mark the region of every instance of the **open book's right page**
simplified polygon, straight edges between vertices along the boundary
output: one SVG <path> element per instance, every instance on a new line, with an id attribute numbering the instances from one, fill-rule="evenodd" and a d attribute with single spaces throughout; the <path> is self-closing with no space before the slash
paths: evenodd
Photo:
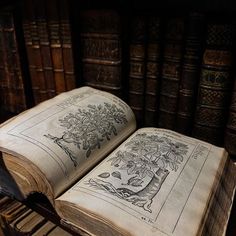
<path id="1" fill-rule="evenodd" d="M 65 219 L 75 225 L 91 233 L 98 235 L 106 235 L 101 233 L 103 229 L 113 229 L 122 235 L 166 235 L 197 235 L 200 228 L 204 221 L 204 215 L 207 211 L 207 206 L 218 183 L 227 159 L 227 153 L 222 149 L 196 139 L 190 138 L 172 131 L 162 129 L 150 128 L 144 128 L 137 131 L 103 161 L 98 165 L 75 185 L 57 200 L 58 212 Z M 66 205 L 78 211 L 81 218 L 77 219 L 71 215 Z M 83 220 L 83 215 L 86 215 L 88 222 L 94 222 L 91 224 Z"/>

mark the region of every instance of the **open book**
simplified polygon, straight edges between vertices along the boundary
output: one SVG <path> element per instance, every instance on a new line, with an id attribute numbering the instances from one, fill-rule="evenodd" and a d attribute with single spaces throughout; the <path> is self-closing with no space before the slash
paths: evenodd
<path id="1" fill-rule="evenodd" d="M 33 192 L 40 192 L 46 195 L 65 224 L 89 235 L 200 235 L 205 233 L 213 234 L 214 230 L 224 234 L 228 220 L 235 188 L 235 181 L 234 166 L 229 159 L 227 152 L 223 149 L 169 130 L 153 128 L 144 128 L 137 130 L 134 114 L 128 105 L 118 98 L 108 93 L 88 87 L 83 87 L 59 95 L 7 121 L 0 126 L 0 148 L 1 152 L 0 167 L 0 189 L 20 200 L 24 199 Z"/>

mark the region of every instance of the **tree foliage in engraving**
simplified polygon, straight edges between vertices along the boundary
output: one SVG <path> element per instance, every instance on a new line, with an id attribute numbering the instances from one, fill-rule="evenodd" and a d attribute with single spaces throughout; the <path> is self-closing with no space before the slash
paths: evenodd
<path id="1" fill-rule="evenodd" d="M 123 110 L 119 109 L 115 104 L 104 103 L 103 105 L 88 105 L 87 109 L 78 109 L 78 111 L 74 113 L 70 113 L 65 116 L 59 120 L 60 126 L 65 129 L 61 137 L 55 137 L 50 134 L 44 135 L 48 138 L 52 139 L 56 144 L 62 148 L 71 159 L 76 167 L 77 164 L 76 159 L 71 150 L 67 147 L 66 147 L 65 143 L 69 143 L 74 145 L 79 149 L 86 150 L 86 157 L 89 157 L 92 151 L 93 150 L 101 147 L 101 143 L 105 140 L 110 140 L 112 135 L 117 135 L 117 130 L 115 124 L 123 124 L 127 123 L 127 120 Z"/>
<path id="2" fill-rule="evenodd" d="M 176 171 L 178 169 L 178 165 L 183 161 L 183 157 L 187 152 L 187 145 L 179 142 L 173 142 L 168 138 L 164 137 L 160 137 L 157 135 L 138 134 L 131 141 L 126 144 L 126 151 L 119 151 L 111 160 L 111 165 L 127 170 L 128 175 L 134 174 L 141 179 L 145 178 L 147 174 L 151 177 L 154 175 L 156 170 L 160 168 L 163 169 L 168 169 Z"/>
<path id="3" fill-rule="evenodd" d="M 115 188 L 110 182 L 98 179 L 90 179 L 89 184 L 97 189 L 101 189 L 127 201 L 142 208 L 147 211 L 151 212 L 151 204 L 153 199 L 160 189 L 165 179 L 170 171 L 177 171 L 179 165 L 183 160 L 188 150 L 188 146 L 183 143 L 173 141 L 169 138 L 163 136 L 153 135 L 148 135 L 145 133 L 137 135 L 126 144 L 126 151 L 118 151 L 115 156 L 110 159 L 111 165 L 120 170 L 121 171 L 125 171 L 130 177 L 123 185 L 127 186 L 127 188 Z M 136 192 L 131 190 L 129 186 L 136 187 L 142 187 L 142 189 Z M 146 186 L 143 186 L 144 180 L 147 176 L 151 179 Z"/>

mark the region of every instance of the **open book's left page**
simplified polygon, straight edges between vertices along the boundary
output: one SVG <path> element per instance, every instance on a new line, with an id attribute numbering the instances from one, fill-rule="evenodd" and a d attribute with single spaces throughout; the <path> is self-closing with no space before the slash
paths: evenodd
<path id="1" fill-rule="evenodd" d="M 108 93 L 88 87 L 83 87 L 59 95 L 23 113 L 1 125 L 0 130 L 0 148 L 4 161 L 4 155 L 10 164 L 11 160 L 9 157 L 16 158 L 21 163 L 31 163 L 32 167 L 31 175 L 34 176 L 34 171 L 35 167 L 40 171 L 41 176 L 45 176 L 45 182 L 48 182 L 53 191 L 53 197 L 57 196 L 93 166 L 115 147 L 135 130 L 136 124 L 134 116 L 128 105 L 118 98 Z M 11 172 L 17 176 L 17 167 Z"/>

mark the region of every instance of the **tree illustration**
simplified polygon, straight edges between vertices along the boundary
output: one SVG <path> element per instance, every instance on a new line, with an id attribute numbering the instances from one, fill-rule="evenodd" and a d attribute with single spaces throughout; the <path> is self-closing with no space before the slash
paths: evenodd
<path id="1" fill-rule="evenodd" d="M 170 139 L 166 137 L 155 135 L 148 135 L 145 133 L 136 135 L 130 142 L 126 143 L 126 151 L 118 151 L 115 156 L 110 159 L 111 165 L 121 170 L 126 171 L 129 176 L 131 176 L 125 184 L 128 188 L 116 188 L 110 183 L 100 179 L 89 179 L 89 185 L 101 189 L 127 201 L 142 208 L 147 211 L 152 212 L 150 207 L 154 198 L 160 189 L 164 181 L 170 172 L 171 171 L 177 171 L 179 165 L 183 160 L 185 154 L 187 153 L 188 147 L 187 145 L 179 142 L 174 142 Z M 137 187 L 143 187 L 142 189 L 136 192 L 132 191 L 128 186 Z M 149 175 L 150 180 L 146 186 L 143 186 L 144 180 Z"/>
<path id="2" fill-rule="evenodd" d="M 46 137 L 54 141 L 59 147 L 63 149 L 70 158 L 74 165 L 77 166 L 76 157 L 70 149 L 66 144 L 72 144 L 79 149 L 86 150 L 86 157 L 89 157 L 92 151 L 93 150 L 101 147 L 101 144 L 105 139 L 109 141 L 112 135 L 117 135 L 117 130 L 115 124 L 120 124 L 127 123 L 127 120 L 123 110 L 119 109 L 115 104 L 104 103 L 103 105 L 90 105 L 85 109 L 78 109 L 78 111 L 74 113 L 70 113 L 65 116 L 59 120 L 59 125 L 65 129 L 60 137 L 56 137 L 50 134 L 43 135 Z"/>

